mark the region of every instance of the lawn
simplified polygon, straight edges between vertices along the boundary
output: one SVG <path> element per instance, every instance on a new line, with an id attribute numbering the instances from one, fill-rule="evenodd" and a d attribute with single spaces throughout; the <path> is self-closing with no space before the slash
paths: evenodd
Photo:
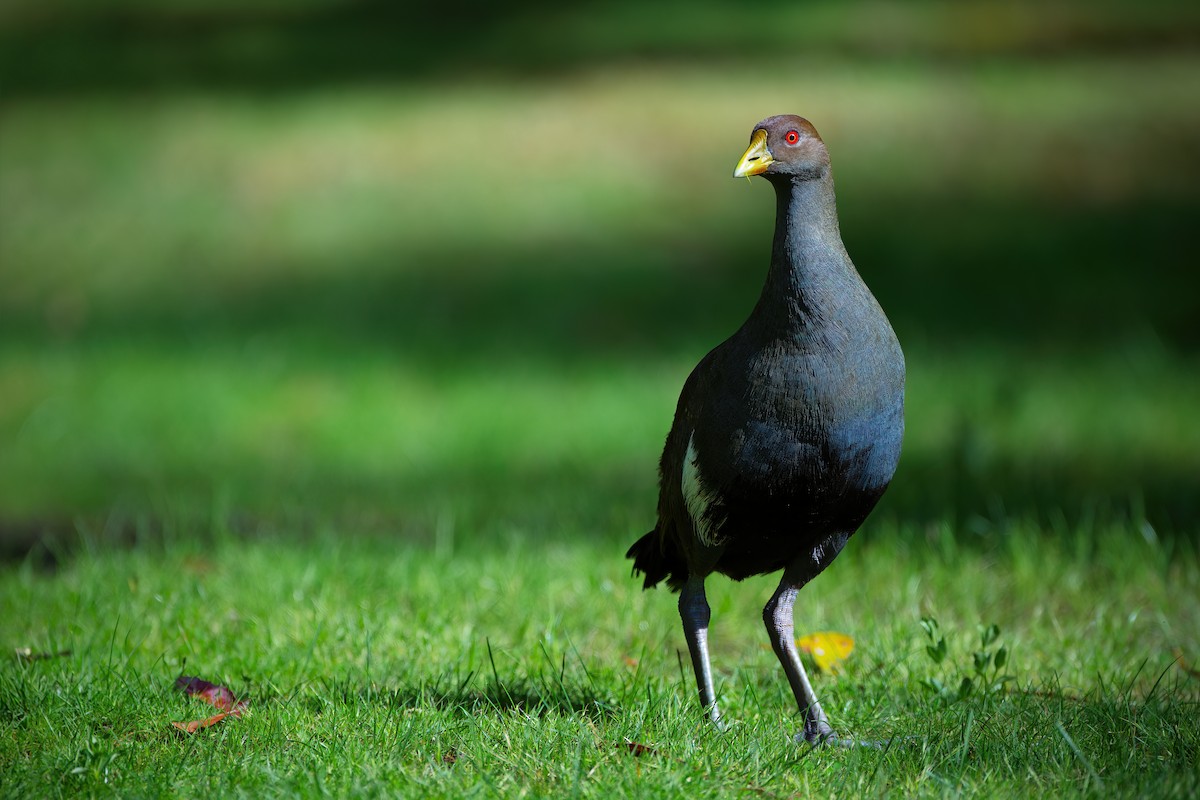
<path id="1" fill-rule="evenodd" d="M 623 5 L 592 27 L 560 11 L 564 41 L 534 25 L 529 52 L 456 51 L 413 73 L 414 50 L 392 66 L 337 48 L 325 72 L 309 61 L 318 43 L 375 42 L 369 25 L 350 17 L 303 23 L 311 2 L 286 12 L 275 39 L 224 37 L 218 13 L 191 49 L 155 49 L 164 18 L 129 27 L 120 60 L 88 25 L 57 27 L 19 3 L 0 17 L 0 40 L 38 42 L 0 56 L 9 85 L 0 114 L 0 643 L 10 654 L 0 664 L 0 796 L 180 796 L 1196 796 L 1200 787 L 1200 288 L 1191 253 L 1199 202 L 1200 57 L 1156 3 L 1136 19 L 1058 11 L 1047 28 L 1011 24 L 964 39 L 935 24 L 950 6 L 923 2 L 885 47 L 821 3 L 809 53 L 745 49 L 753 26 L 729 23 L 730 48 L 709 47 L 731 12 L 705 3 L 689 26 L 642 41 Z M 732 729 L 719 734 L 700 716 L 673 596 L 632 581 L 623 550 L 653 523 L 657 456 L 687 370 L 744 319 L 762 284 L 774 209 L 768 186 L 728 179 L 754 121 L 784 109 L 810 116 L 830 145 L 845 241 L 904 343 L 909 366 L 907 437 L 895 484 L 838 561 L 800 594 L 796 632 L 845 631 L 857 645 L 839 670 L 809 672 L 836 728 L 883 748 L 813 750 L 790 740 L 799 722 L 759 617 L 775 579 L 709 580 L 717 690 Z M 249 713 L 189 735 L 171 727 L 214 712 L 173 688 L 178 675 L 201 676 L 249 699 Z M 86 75 L 62 66 L 73 41 L 98 58 Z"/>

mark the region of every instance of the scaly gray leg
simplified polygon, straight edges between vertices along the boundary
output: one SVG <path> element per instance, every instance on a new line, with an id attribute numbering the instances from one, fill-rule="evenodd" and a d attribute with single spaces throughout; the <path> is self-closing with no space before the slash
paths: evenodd
<path id="1" fill-rule="evenodd" d="M 716 702 L 708 651 L 708 627 L 710 619 L 710 610 L 704 590 L 704 578 L 692 575 L 681 589 L 678 605 L 697 683 L 700 701 L 712 722 L 720 726 L 720 716 Z"/>
<path id="2" fill-rule="evenodd" d="M 833 731 L 809 681 L 797 651 L 794 639 L 793 607 L 796 596 L 807 579 L 790 579 L 786 569 L 784 576 L 775 593 L 764 608 L 763 616 L 773 648 L 782 665 L 787 676 L 800 711 L 804 716 L 804 730 L 796 736 L 797 741 L 802 739 L 813 745 L 835 745 L 843 747 L 863 747 L 877 749 L 885 747 L 889 742 L 862 740 L 840 737 Z"/>
<path id="3" fill-rule="evenodd" d="M 800 586 L 790 581 L 786 571 L 776 591 L 763 609 L 763 618 L 774 651 L 786 674 L 800 711 L 804 716 L 804 729 L 801 735 L 811 744 L 820 744 L 834 737 L 834 733 L 809 681 L 795 646 L 794 635 L 793 605 Z"/>

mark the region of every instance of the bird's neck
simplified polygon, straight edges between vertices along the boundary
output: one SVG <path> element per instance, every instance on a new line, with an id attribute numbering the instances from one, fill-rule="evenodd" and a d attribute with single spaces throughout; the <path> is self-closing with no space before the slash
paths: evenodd
<path id="1" fill-rule="evenodd" d="M 856 274 L 841 240 L 831 171 L 827 168 L 821 176 L 808 179 L 785 177 L 773 181 L 777 199 L 777 212 L 770 268 L 755 314 L 766 316 L 767 321 L 791 326 L 808 324 L 816 316 L 820 315 L 822 303 L 846 281 L 856 279 Z"/>

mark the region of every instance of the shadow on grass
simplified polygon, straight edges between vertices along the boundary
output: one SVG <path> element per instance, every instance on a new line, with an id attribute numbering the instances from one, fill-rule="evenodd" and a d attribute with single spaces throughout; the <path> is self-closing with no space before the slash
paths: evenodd
<path id="1" fill-rule="evenodd" d="M 373 693 L 369 695 L 389 707 L 405 709 L 429 707 L 471 715 L 486 713 L 518 713 L 525 716 L 540 717 L 549 715 L 578 716 L 595 721 L 616 716 L 618 712 L 606 699 L 585 686 L 541 684 L 526 680 L 518 679 L 499 683 L 492 682 L 484 689 L 465 687 L 449 688 L 419 684 Z"/>
<path id="2" fill-rule="evenodd" d="M 378 351 L 437 369 L 515 357 L 525 361 L 572 362 L 597 358 L 698 357 L 733 332 L 751 309 L 761 288 L 769 252 L 770 219 L 742 240 L 695 233 L 684 238 L 476 250 L 453 248 L 405 260 L 385 254 L 334 269 L 274 268 L 256 282 L 247 276 L 234 287 L 161 275 L 141 293 L 110 307 L 87 308 L 62 318 L 47 308 L 9 307 L 0 319 L 0 333 L 10 342 L 70 341 L 84 348 L 114 342 L 192 351 L 264 338 L 280 340 L 301 357 L 309 351 L 327 359 Z M 1186 352 L 1200 351 L 1200 272 L 1191 268 L 1186 243 L 1200 205 L 1189 197 L 1083 209 L 1015 201 L 970 202 L 959 198 L 896 199 L 875 205 L 843 203 L 842 223 L 849 249 L 904 343 L 954 351 L 987 345 L 1039 353 L 1103 352 L 1132 339 Z M 189 274 L 204 275 L 204 264 L 190 264 Z"/>
<path id="3" fill-rule="evenodd" d="M 312 713 L 321 713 L 330 703 L 348 705 L 356 704 L 381 705 L 390 709 L 433 709 L 469 715 L 518 713 L 525 716 L 540 717 L 551 715 L 578 716 L 597 721 L 617 714 L 610 699 L 597 693 L 591 687 L 563 674 L 538 673 L 530 677 L 504 677 L 497 674 L 485 677 L 475 670 L 460 674 L 453 669 L 432 680 L 427 677 L 403 678 L 395 688 L 378 688 L 354 679 L 319 679 L 319 689 L 301 691 L 299 699 Z"/>
<path id="4" fill-rule="evenodd" d="M 419 474 L 362 474 L 303 468 L 295 465 L 217 464 L 183 475 L 158 475 L 153 486 L 146 485 L 144 475 L 112 472 L 86 487 L 87 494 L 69 501 L 80 510 L 72 516 L 0 519 L 0 562 L 25 562 L 38 571 L 51 571 L 83 552 L 114 547 L 161 548 L 175 543 L 280 536 L 295 540 L 329 534 L 378 537 L 445 552 L 478 547 L 502 547 L 514 537 L 532 542 L 611 541 L 613 564 L 621 564 L 625 547 L 654 524 L 657 477 L 652 459 L 640 464 L 554 464 L 521 468 L 499 463 L 483 463 Z M 928 537 L 948 535 L 967 550 L 1005 549 L 1010 533 L 1035 529 L 1081 555 L 1092 551 L 1104 531 L 1123 530 L 1161 544 L 1168 554 L 1200 547 L 1200 481 L 1189 464 L 1129 463 L 1082 454 L 1075 458 L 998 460 L 964 469 L 954 451 L 904 455 L 896 479 L 860 535 L 867 537 L 902 537 L 923 547 Z M 170 497 L 170 509 L 154 498 Z"/>

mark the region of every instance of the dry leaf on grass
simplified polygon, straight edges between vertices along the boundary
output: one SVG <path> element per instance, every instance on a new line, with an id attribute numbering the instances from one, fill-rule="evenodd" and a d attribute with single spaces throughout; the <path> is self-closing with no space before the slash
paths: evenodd
<path id="1" fill-rule="evenodd" d="M 185 733 L 192 734 L 199 730 L 210 727 L 220 722 L 231 714 L 226 713 L 221 713 L 202 720 L 196 720 L 185 723 L 176 721 L 171 723 L 173 727 Z"/>
<path id="2" fill-rule="evenodd" d="M 648 745 L 626 739 L 624 743 L 629 752 L 635 756 L 652 755 L 657 752 L 654 748 Z"/>
<path id="3" fill-rule="evenodd" d="M 176 687 L 191 696 L 196 697 L 210 704 L 221 712 L 206 719 L 187 722 L 172 722 L 172 727 L 189 734 L 216 724 L 229 716 L 242 717 L 248 710 L 248 699 L 238 700 L 228 687 L 216 685 L 200 678 L 188 676 L 180 676 L 176 681 Z"/>

